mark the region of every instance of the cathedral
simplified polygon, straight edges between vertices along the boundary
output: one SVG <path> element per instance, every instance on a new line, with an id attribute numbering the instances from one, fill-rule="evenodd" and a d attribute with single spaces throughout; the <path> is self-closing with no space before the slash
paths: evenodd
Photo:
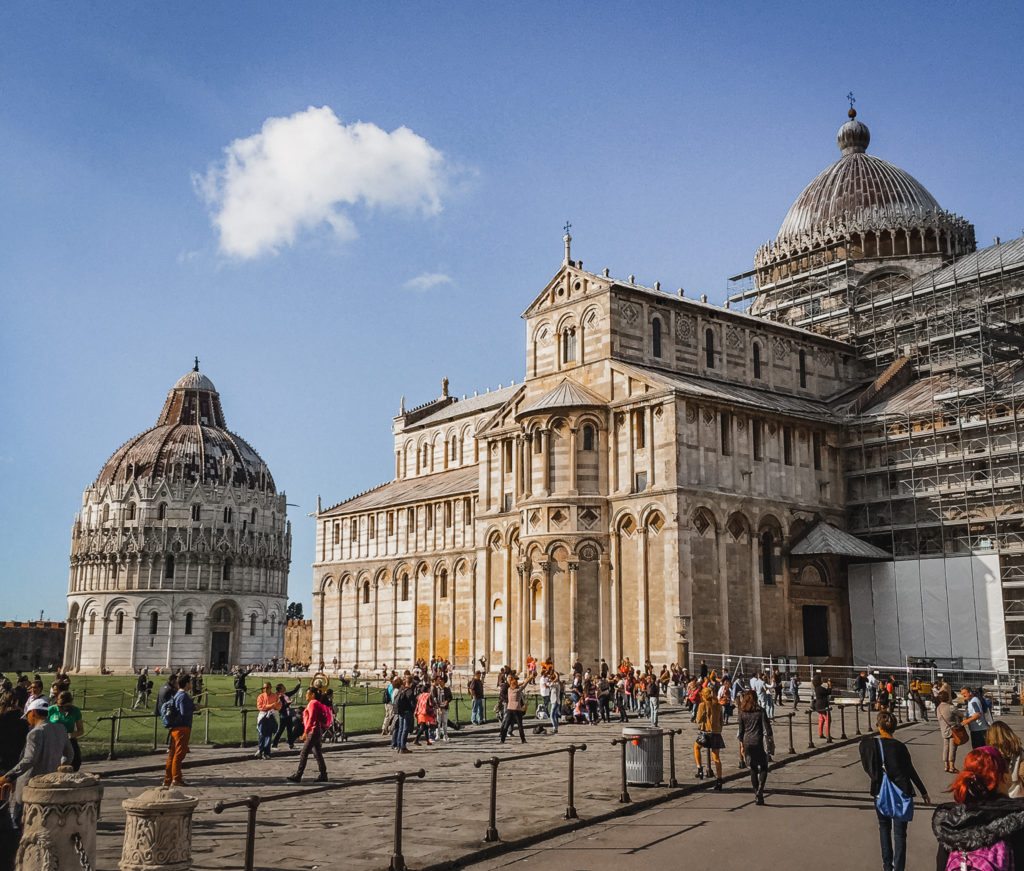
<path id="1" fill-rule="evenodd" d="M 199 372 L 198 363 L 170 389 L 156 425 L 120 446 L 83 494 L 82 507 L 73 524 L 64 665 L 68 670 L 104 672 L 200 665 L 222 671 L 236 664 L 263 663 L 283 654 L 291 539 L 284 492 L 278 493 L 269 469 L 249 443 L 227 429 L 218 392 L 209 378 Z"/>
<path id="2" fill-rule="evenodd" d="M 785 216 L 775 240 L 754 253 L 754 269 L 730 280 L 733 290 L 724 306 L 583 268 L 566 233 L 563 264 L 525 309 L 525 375 L 522 382 L 457 400 L 443 381 L 440 396 L 394 417 L 394 478 L 373 489 L 317 511 L 312 659 L 328 668 L 369 669 L 439 655 L 460 668 L 522 666 L 530 654 L 564 669 L 575 661 L 692 662 L 702 656 L 769 656 L 785 661 L 897 666 L 918 655 L 969 668 L 1007 668 L 1024 658 L 1024 578 L 1023 402 L 1024 238 L 977 250 L 971 223 L 943 209 L 915 177 L 868 152 L 870 133 L 853 111 L 838 132 L 839 158 L 810 182 Z"/>

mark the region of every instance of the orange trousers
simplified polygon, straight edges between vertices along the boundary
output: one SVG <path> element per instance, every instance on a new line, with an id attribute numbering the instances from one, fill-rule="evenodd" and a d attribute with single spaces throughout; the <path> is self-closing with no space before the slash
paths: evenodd
<path id="1" fill-rule="evenodd" d="M 179 782 L 183 780 L 182 773 L 182 761 L 188 753 L 191 727 L 178 727 L 170 729 L 167 760 L 165 770 L 164 784 L 167 785 L 173 782 Z"/>

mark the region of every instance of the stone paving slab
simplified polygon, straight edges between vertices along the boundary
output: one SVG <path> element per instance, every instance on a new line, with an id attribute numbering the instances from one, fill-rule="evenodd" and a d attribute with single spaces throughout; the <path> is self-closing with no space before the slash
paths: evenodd
<path id="1" fill-rule="evenodd" d="M 476 857 L 486 848 L 490 767 L 474 768 L 474 760 L 494 756 L 502 758 L 586 742 L 589 750 L 576 754 L 576 808 L 583 823 L 629 811 L 632 822 L 645 801 L 664 800 L 680 793 L 666 787 L 629 787 L 634 806 L 620 805 L 620 748 L 611 746 L 610 740 L 621 735 L 623 723 L 593 726 L 563 726 L 557 734 L 533 735 L 528 729 L 526 746 L 515 739 L 501 746 L 492 727 L 466 727 L 449 742 L 415 748 L 413 753 L 401 756 L 382 746 L 380 736 L 354 740 L 326 756 L 331 781 L 381 776 L 399 770 L 426 769 L 424 780 L 410 779 L 405 786 L 404 853 L 408 867 L 422 869 L 447 866 Z M 256 848 L 257 869 L 311 869 L 335 867 L 341 862 L 352 871 L 388 868 L 392 846 L 395 785 L 381 784 L 328 791 L 266 804 L 259 809 Z M 209 766 L 191 767 L 192 755 L 185 761 L 186 791 L 201 799 L 194 818 L 194 869 L 242 869 L 246 808 L 213 814 L 215 802 L 237 800 L 254 793 L 266 797 L 296 789 L 283 778 L 295 770 L 294 755 L 255 761 L 251 750 L 220 762 L 207 750 Z M 500 764 L 498 780 L 497 827 L 505 844 L 541 838 L 553 830 L 581 825 L 561 818 L 566 809 L 567 753 Z M 160 781 L 159 771 L 119 774 L 118 763 L 102 763 L 105 775 L 96 871 L 114 870 L 120 857 L 124 818 L 121 802 Z M 677 710 L 663 713 L 661 726 L 685 729 L 677 739 L 677 775 L 681 784 L 696 787 L 691 745 L 696 731 L 687 714 Z M 693 807 L 691 817 L 726 812 L 737 800 L 738 784 L 729 784 L 726 793 L 701 792 L 676 800 Z M 816 779 L 827 777 L 832 765 L 807 760 L 777 768 L 780 784 L 792 776 L 794 789 L 811 790 Z M 737 775 L 738 750 L 734 727 L 726 728 L 726 775 Z M 602 837 L 607 828 L 634 824 L 605 822 L 580 837 Z M 777 736 L 778 759 L 787 759 L 784 724 Z M 814 759 L 832 758 L 838 745 L 816 748 Z M 671 836 L 652 821 L 647 840 Z M 804 738 L 793 740 L 799 752 L 806 746 L 806 715 L 800 714 Z M 315 766 L 306 769 L 307 785 L 314 788 Z M 679 822 L 665 822 L 666 830 L 679 831 Z M 864 782 L 858 782 L 859 800 L 863 803 Z M 627 726 L 646 725 L 645 720 L 632 720 Z M 668 755 L 666 751 L 664 778 L 668 781 Z"/>

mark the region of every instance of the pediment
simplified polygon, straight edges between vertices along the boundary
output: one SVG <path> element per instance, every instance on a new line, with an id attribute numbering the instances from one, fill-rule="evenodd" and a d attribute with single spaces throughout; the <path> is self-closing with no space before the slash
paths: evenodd
<path id="1" fill-rule="evenodd" d="M 563 264 L 541 292 L 524 312 L 522 317 L 529 318 L 541 314 L 546 310 L 560 307 L 568 303 L 577 302 L 587 297 L 593 296 L 595 292 L 607 290 L 613 284 L 610 279 L 587 272 L 571 261 Z"/>

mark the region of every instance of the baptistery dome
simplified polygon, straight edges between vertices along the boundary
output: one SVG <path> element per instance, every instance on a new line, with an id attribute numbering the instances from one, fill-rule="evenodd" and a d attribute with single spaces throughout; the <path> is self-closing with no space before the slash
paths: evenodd
<path id="1" fill-rule="evenodd" d="M 195 369 L 181 378 L 168 393 L 156 425 L 122 445 L 105 464 L 96 481 L 97 485 L 132 479 L 181 478 L 187 481 L 246 486 L 274 493 L 274 482 L 264 462 L 247 442 L 227 429 L 218 392 L 210 379 L 198 371 L 198 361 Z"/>
<path id="2" fill-rule="evenodd" d="M 278 493 L 266 464 L 247 442 L 227 429 L 219 395 L 212 381 L 198 370 L 198 363 L 169 390 L 155 426 L 129 440 L 115 451 L 85 492 L 72 532 L 65 667 L 85 671 L 135 671 L 146 668 L 202 665 L 217 671 L 238 664 L 269 663 L 282 658 L 291 540 L 285 493 Z"/>

